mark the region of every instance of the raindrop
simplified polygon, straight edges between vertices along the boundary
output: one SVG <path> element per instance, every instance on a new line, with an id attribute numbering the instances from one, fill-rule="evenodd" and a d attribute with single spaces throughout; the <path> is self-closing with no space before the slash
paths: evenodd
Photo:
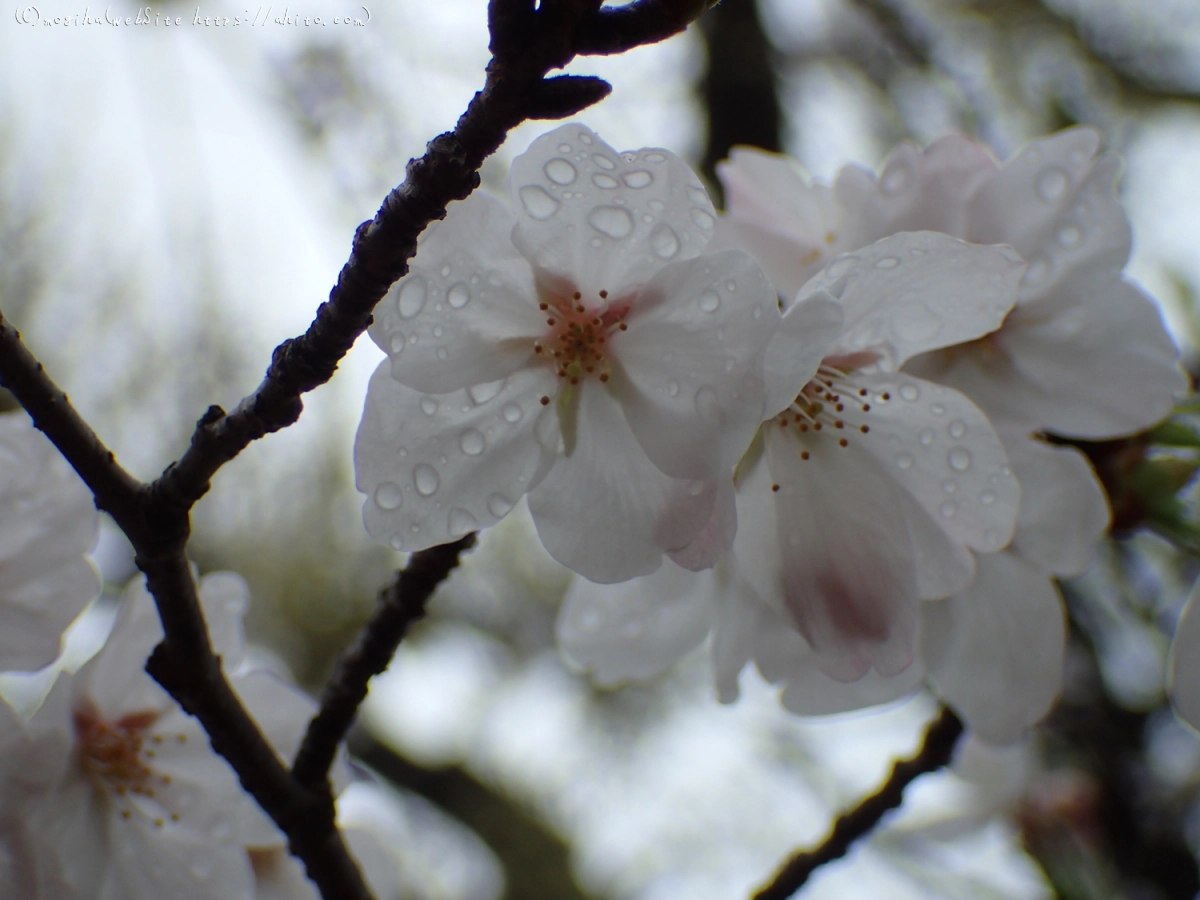
<path id="1" fill-rule="evenodd" d="M 505 516 L 513 508 L 513 504 L 502 494 L 498 493 L 494 493 L 488 496 L 486 503 L 489 513 L 498 518 Z"/>
<path id="2" fill-rule="evenodd" d="M 1000 543 L 1000 536 L 996 529 L 992 528 L 988 528 L 984 533 L 983 537 L 986 545 L 989 547 L 998 547 Z"/>
<path id="3" fill-rule="evenodd" d="M 459 438 L 459 446 L 464 453 L 469 456 L 476 456 L 484 451 L 486 444 L 484 436 L 477 429 L 468 429 L 461 434 Z"/>
<path id="4" fill-rule="evenodd" d="M 965 434 L 967 429 L 965 423 L 961 420 L 955 419 L 948 426 L 947 431 L 950 436 L 957 439 L 963 437 Z"/>
<path id="5" fill-rule="evenodd" d="M 569 154 L 573 148 L 568 144 L 564 143 L 559 145 L 558 149 L 560 153 Z"/>
<path id="6" fill-rule="evenodd" d="M 212 873 L 214 866 L 212 859 L 201 859 L 193 862 L 189 868 L 193 878 L 200 882 L 204 882 L 208 880 Z"/>
<path id="7" fill-rule="evenodd" d="M 1044 257 L 1035 257 L 1029 264 L 1023 276 L 1022 281 L 1028 285 L 1036 285 L 1044 281 L 1050 272 L 1050 264 Z"/>
<path id="8" fill-rule="evenodd" d="M 211 836 L 218 841 L 222 841 L 228 838 L 232 833 L 232 827 L 228 821 L 224 819 L 219 819 L 210 830 Z"/>
<path id="9" fill-rule="evenodd" d="M 721 411 L 718 397 L 716 392 L 712 387 L 704 386 L 697 391 L 694 400 L 695 406 L 701 418 L 710 422 L 717 422 L 721 417 Z"/>
<path id="10" fill-rule="evenodd" d="M 919 434 L 919 441 L 924 446 L 930 446 L 933 442 L 935 438 L 933 430 L 929 428 L 923 428 Z"/>
<path id="11" fill-rule="evenodd" d="M 720 305 L 720 298 L 714 291 L 708 291 L 699 298 L 698 304 L 700 309 L 705 312 L 710 313 L 716 312 Z"/>
<path id="12" fill-rule="evenodd" d="M 677 396 L 679 392 L 679 385 L 677 381 L 671 380 L 668 385 L 668 394 L 673 397 Z"/>
<path id="13" fill-rule="evenodd" d="M 516 423 L 522 418 L 522 410 L 515 404 L 510 403 L 505 406 L 503 410 L 503 416 L 506 421 L 510 423 Z"/>
<path id="14" fill-rule="evenodd" d="M 614 189 L 619 187 L 619 182 L 611 176 L 603 173 L 596 173 L 592 176 L 592 180 L 595 185 L 603 189 Z"/>
<path id="15" fill-rule="evenodd" d="M 709 213 L 700 209 L 693 209 L 691 212 L 691 217 L 695 224 L 707 231 L 713 229 L 715 225 L 715 221 Z"/>
<path id="16" fill-rule="evenodd" d="M 406 342 L 404 335 L 398 332 L 392 335 L 390 339 L 390 348 L 392 354 L 398 354 L 404 349 Z"/>
<path id="17" fill-rule="evenodd" d="M 377 506 L 386 511 L 392 511 L 400 508 L 403 503 L 403 489 L 394 482 L 388 481 L 377 486 L 374 495 L 374 499 Z"/>
<path id="18" fill-rule="evenodd" d="M 825 273 L 829 279 L 836 279 L 848 274 L 858 265 L 858 259 L 851 255 L 845 255 L 835 260 L 826 268 Z"/>
<path id="19" fill-rule="evenodd" d="M 932 403 L 929 408 L 932 415 L 939 416 L 945 414 L 945 407 L 939 403 Z"/>
<path id="20" fill-rule="evenodd" d="M 727 290 L 731 292 L 735 291 L 737 287 L 736 281 L 730 279 L 726 284 Z"/>
<path id="21" fill-rule="evenodd" d="M 996 501 L 997 497 L 993 491 L 985 490 L 979 494 L 979 498 L 980 503 L 986 506 L 991 505 Z"/>
<path id="22" fill-rule="evenodd" d="M 425 280 L 420 276 L 411 276 L 405 280 L 398 297 L 397 306 L 400 316 L 407 319 L 416 316 L 424 306 L 427 296 L 427 288 Z"/>
<path id="23" fill-rule="evenodd" d="M 592 139 L 588 133 L 581 131 L 578 136 L 581 143 L 588 145 L 593 143 Z"/>
<path id="24" fill-rule="evenodd" d="M 944 501 L 939 507 L 939 512 L 943 517 L 948 519 L 954 517 L 956 510 L 956 504 L 952 501 Z"/>
<path id="25" fill-rule="evenodd" d="M 597 237 L 593 237 L 589 243 L 594 248 L 600 248 L 603 244 L 602 240 Z"/>
<path id="26" fill-rule="evenodd" d="M 495 381 L 483 383 L 471 386 L 468 390 L 469 395 L 475 404 L 480 405 L 489 401 L 499 394 L 503 389 L 505 385 L 505 379 L 500 379 Z"/>
<path id="27" fill-rule="evenodd" d="M 436 357 L 440 360 L 446 360 L 448 357 L 448 351 L 443 347 L 439 347 L 436 351 Z"/>
<path id="28" fill-rule="evenodd" d="M 469 288 L 464 284 L 460 282 L 451 287 L 447 295 L 447 299 L 451 308 L 460 309 L 466 305 L 471 299 Z"/>
<path id="29" fill-rule="evenodd" d="M 393 550 L 400 551 L 404 549 L 405 544 L 403 536 L 401 534 L 397 533 L 391 536 L 389 540 L 389 545 Z"/>
<path id="30" fill-rule="evenodd" d="M 420 407 L 425 414 L 431 416 L 435 415 L 438 410 L 438 403 L 433 397 L 425 396 L 420 400 Z"/>
<path id="31" fill-rule="evenodd" d="M 527 213 L 536 220 L 546 220 L 553 216 L 559 208 L 559 203 L 539 186 L 531 185 L 520 188 L 518 194 Z"/>
<path id="32" fill-rule="evenodd" d="M 628 186 L 635 189 L 641 189 L 650 185 L 654 179 L 650 172 L 643 170 L 638 170 L 624 175 L 623 179 Z"/>
<path id="33" fill-rule="evenodd" d="M 919 389 L 915 384 L 907 383 L 900 387 L 900 394 L 903 399 L 910 401 L 915 401 L 919 399 L 920 395 Z"/>
<path id="34" fill-rule="evenodd" d="M 440 480 L 437 470 L 431 465 L 423 463 L 416 466 L 413 474 L 415 487 L 420 495 L 426 497 L 433 495 L 437 490 L 440 484 Z"/>
<path id="35" fill-rule="evenodd" d="M 694 185 L 690 185 L 686 188 L 688 196 L 692 203 L 706 209 L 711 207 L 711 203 L 708 194 L 701 188 Z"/>
<path id="36" fill-rule="evenodd" d="M 646 205 L 652 210 L 656 212 L 661 212 L 666 208 L 662 201 L 656 200 L 652 200 Z"/>
<path id="37" fill-rule="evenodd" d="M 966 472 L 970 467 L 972 462 L 970 452 L 964 447 L 959 446 L 951 449 L 947 456 L 947 462 L 952 469 L 958 472 Z"/>
<path id="38" fill-rule="evenodd" d="M 442 278 L 448 278 L 452 270 L 450 264 L 447 263 L 441 268 L 440 273 Z"/>
<path id="39" fill-rule="evenodd" d="M 615 169 L 616 165 L 612 160 L 601 154 L 595 154 L 591 157 L 595 163 L 603 169 L 611 171 Z"/>
<path id="40" fill-rule="evenodd" d="M 432 334 L 434 338 L 441 338 L 444 333 L 444 328 L 440 325 L 433 327 Z"/>
<path id="41" fill-rule="evenodd" d="M 597 230 L 611 238 L 618 240 L 627 237 L 633 230 L 633 221 L 628 211 L 617 207 L 600 206 L 593 210 L 588 217 L 589 223 Z"/>
<path id="42" fill-rule="evenodd" d="M 942 491 L 947 494 L 952 494 L 956 492 L 958 488 L 957 482 L 953 479 L 947 478 L 941 484 Z"/>
<path id="43" fill-rule="evenodd" d="M 915 461 L 913 456 L 907 453 L 902 453 L 896 456 L 895 461 L 898 468 L 902 470 L 908 470 L 913 466 Z"/>
<path id="44" fill-rule="evenodd" d="M 1083 237 L 1081 229 L 1073 225 L 1066 225 L 1059 229 L 1056 236 L 1059 244 L 1064 247 L 1068 248 L 1072 248 L 1080 244 Z"/>
<path id="45" fill-rule="evenodd" d="M 689 483 L 687 491 L 690 496 L 700 496 L 704 491 L 707 483 L 701 480 L 697 480 Z"/>
<path id="46" fill-rule="evenodd" d="M 1044 171 L 1038 178 L 1036 184 L 1037 195 L 1045 202 L 1052 203 L 1062 197 L 1070 183 L 1069 175 L 1062 169 L 1055 166 Z"/>
<path id="47" fill-rule="evenodd" d="M 669 259 L 676 255 L 679 249 L 679 244 L 676 234 L 670 226 L 662 224 L 650 235 L 650 245 L 655 255 L 662 259 Z"/>
<path id="48" fill-rule="evenodd" d="M 568 185 L 576 181 L 577 173 L 575 167 L 565 159 L 554 158 L 547 162 L 544 167 L 544 172 L 550 180 L 559 185 Z"/>
<path id="49" fill-rule="evenodd" d="M 461 508 L 455 508 L 450 513 L 448 519 L 448 530 L 455 535 L 463 534 L 478 529 L 478 520 L 468 511 Z"/>
<path id="50" fill-rule="evenodd" d="M 886 256 L 877 260 L 874 264 L 877 269 L 889 269 L 897 267 L 900 263 L 899 258 L 894 256 Z"/>
<path id="51" fill-rule="evenodd" d="M 908 169 L 904 166 L 898 165 L 891 169 L 883 176 L 882 183 L 882 187 L 884 194 L 893 195 L 901 191 L 908 185 L 910 177 Z"/>
<path id="52" fill-rule="evenodd" d="M 644 157 L 647 162 L 654 163 L 660 163 L 665 161 L 666 157 L 664 154 L 656 152 L 651 152 Z"/>

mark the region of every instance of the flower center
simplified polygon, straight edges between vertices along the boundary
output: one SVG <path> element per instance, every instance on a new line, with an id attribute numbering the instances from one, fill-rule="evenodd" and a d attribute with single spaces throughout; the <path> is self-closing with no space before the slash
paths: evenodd
<path id="1" fill-rule="evenodd" d="M 153 762 L 157 754 L 155 748 L 167 739 L 162 735 L 148 733 L 159 716 L 159 712 L 147 711 L 127 714 L 114 722 L 104 720 L 93 709 L 85 709 L 75 711 L 74 720 L 80 763 L 84 773 L 97 789 L 115 796 L 122 805 L 121 815 L 128 820 L 133 812 L 127 802 L 133 795 L 154 800 L 156 788 L 171 784 L 171 775 L 159 775 L 154 771 Z M 180 743 L 186 742 L 186 735 L 180 734 L 173 738 Z M 160 827 L 165 823 L 161 817 L 155 817 L 154 824 Z M 179 820 L 178 814 L 170 813 L 171 821 Z"/>
<path id="2" fill-rule="evenodd" d="M 871 428 L 864 419 L 871 413 L 870 390 L 856 382 L 850 373 L 858 360 L 836 360 L 842 366 L 834 365 L 832 360 L 821 365 L 813 379 L 806 384 L 792 405 L 775 417 L 779 427 L 784 429 L 793 428 L 798 433 L 810 438 L 821 434 L 835 438 L 839 447 L 847 447 L 855 434 L 868 434 Z M 891 400 L 889 392 L 882 392 L 875 400 L 885 402 Z M 809 459 L 809 450 L 801 450 L 801 459 Z"/>
<path id="3" fill-rule="evenodd" d="M 579 384 L 581 378 L 596 376 L 600 382 L 608 382 L 611 370 L 608 354 L 609 339 L 615 332 L 628 330 L 624 318 L 630 307 L 630 303 L 608 304 L 608 291 L 602 289 L 598 294 L 601 304 L 596 307 L 588 307 L 583 301 L 582 294 L 576 290 L 570 298 L 552 295 L 540 303 L 540 309 L 547 314 L 546 322 L 548 329 L 545 335 L 534 343 L 534 351 L 555 366 L 557 376 L 573 386 Z M 543 404 L 549 403 L 548 398 L 543 398 Z"/>

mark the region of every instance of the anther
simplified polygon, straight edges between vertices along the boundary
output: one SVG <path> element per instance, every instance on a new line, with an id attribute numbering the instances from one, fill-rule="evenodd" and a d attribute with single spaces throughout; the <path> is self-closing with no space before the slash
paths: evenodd
<path id="1" fill-rule="evenodd" d="M 546 311 L 549 307 L 548 303 L 544 302 L 543 302 L 539 304 L 539 309 L 542 311 Z"/>
<path id="2" fill-rule="evenodd" d="M 810 456 L 809 451 L 803 450 L 800 455 L 802 460 L 807 460 Z"/>
<path id="3" fill-rule="evenodd" d="M 605 299 L 609 296 L 607 290 L 602 290 L 598 292 L 601 299 Z"/>
<path id="4" fill-rule="evenodd" d="M 541 405 L 546 406 L 550 404 L 550 398 L 547 396 L 542 396 L 540 400 Z"/>
<path id="5" fill-rule="evenodd" d="M 780 485 L 776 484 L 772 484 L 772 491 L 777 493 L 780 489 Z"/>
<path id="6" fill-rule="evenodd" d="M 548 318 L 546 323 L 550 326 L 554 326 L 556 324 L 556 320 L 553 318 Z"/>
<path id="7" fill-rule="evenodd" d="M 861 425 L 859 429 L 861 433 L 865 434 L 869 432 L 869 426 L 865 425 Z"/>
<path id="8" fill-rule="evenodd" d="M 886 392 L 885 392 L 880 395 L 882 400 L 886 400 L 884 401 L 890 400 L 890 393 Z"/>
<path id="9" fill-rule="evenodd" d="M 619 330 L 623 331 L 627 331 L 628 327 L 626 323 L 622 321 L 619 325 Z"/>
<path id="10" fill-rule="evenodd" d="M 844 422 L 841 420 L 835 420 L 834 424 L 835 428 L 840 429 L 844 428 Z"/>
<path id="11" fill-rule="evenodd" d="M 844 447 L 848 446 L 848 440 L 844 438 L 843 438 L 839 440 L 839 446 Z"/>
<path id="12" fill-rule="evenodd" d="M 580 300 L 582 296 L 581 292 L 577 291 L 576 290 L 573 294 L 573 299 L 578 300 Z"/>
<path id="13" fill-rule="evenodd" d="M 604 383 L 608 382 L 609 376 L 606 372 L 599 375 L 599 380 Z"/>

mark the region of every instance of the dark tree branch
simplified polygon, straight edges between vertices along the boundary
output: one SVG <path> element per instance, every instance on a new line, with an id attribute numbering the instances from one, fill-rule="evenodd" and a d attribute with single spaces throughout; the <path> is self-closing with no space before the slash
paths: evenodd
<path id="1" fill-rule="evenodd" d="M 293 765 L 293 775 L 301 784 L 313 789 L 325 784 L 338 747 L 352 725 L 356 711 L 366 696 L 369 680 L 386 669 L 396 649 L 411 625 L 425 615 L 426 605 L 438 586 L 458 565 L 460 554 L 476 544 L 473 532 L 457 541 L 413 554 L 407 567 L 399 572 L 391 585 L 381 591 L 378 606 L 370 621 L 360 633 L 354 645 L 340 657 L 335 672 L 323 689 L 319 710 L 310 723 Z"/>
<path id="2" fill-rule="evenodd" d="M 370 895 L 335 826 L 328 765 L 362 694 L 356 683 L 386 648 L 388 658 L 413 615 L 403 599 L 379 633 L 362 635 L 345 684 L 331 687 L 333 698 L 314 722 L 309 750 L 300 756 L 300 777 L 287 770 L 233 692 L 212 649 L 186 553 L 192 506 L 208 491 L 213 475 L 252 441 L 296 422 L 302 410 L 301 395 L 330 380 L 343 356 L 370 323 L 374 306 L 407 270 L 419 235 L 431 221 L 444 217 L 448 203 L 467 197 L 479 183 L 478 169 L 517 124 L 534 116 L 570 114 L 604 97 L 609 86 L 595 78 L 545 79 L 549 70 L 565 66 L 580 49 L 604 44 L 608 17 L 595 0 L 553 0 L 534 10 L 532 0 L 492 0 L 489 9 L 493 54 L 483 90 L 476 94 L 454 130 L 432 139 L 423 158 L 409 162 L 406 180 L 386 197 L 374 219 L 357 228 L 350 258 L 306 333 L 277 346 L 263 382 L 230 413 L 214 405 L 201 417 L 185 454 L 149 486 L 127 474 L 19 339 L 18 333 L 0 316 L 0 378 L 91 488 L 99 507 L 110 513 L 129 538 L 163 624 L 164 638 L 147 663 L 147 671 L 206 729 L 214 749 L 231 763 L 241 782 L 287 835 L 290 847 L 326 900 L 369 900 Z M 698 5 L 696 0 L 641 0 L 620 11 L 625 47 L 659 40 L 687 26 L 681 10 Z M 415 598 L 446 575 L 466 543 L 461 542 L 419 554 L 411 568 Z"/>
<path id="3" fill-rule="evenodd" d="M 578 55 L 612 55 L 622 53 L 637 46 L 658 42 L 681 32 L 706 10 L 715 4 L 718 0 L 635 0 L 623 6 L 597 9 L 584 24 L 584 34 L 576 45 Z"/>
<path id="4" fill-rule="evenodd" d="M 838 818 L 826 839 L 815 849 L 799 852 L 789 859 L 770 883 L 754 895 L 754 900 L 785 900 L 801 888 L 816 869 L 845 855 L 856 841 L 870 833 L 879 823 L 885 814 L 901 805 L 905 788 L 920 775 L 935 771 L 949 763 L 957 741 L 963 731 L 963 723 L 950 708 L 944 708 L 927 729 L 921 748 L 915 756 L 895 763 L 887 781 L 876 793 L 866 798 L 856 807 Z"/>

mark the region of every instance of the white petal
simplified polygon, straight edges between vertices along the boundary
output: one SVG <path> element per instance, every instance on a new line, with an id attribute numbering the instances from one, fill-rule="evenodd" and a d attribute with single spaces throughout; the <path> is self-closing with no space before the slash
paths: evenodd
<path id="1" fill-rule="evenodd" d="M 815 374 L 823 358 L 829 354 L 833 344 L 842 333 L 844 318 L 840 304 L 826 291 L 805 294 L 787 307 L 766 348 L 765 360 L 766 396 L 764 407 L 764 419 L 771 418 L 792 404 L 803 388 Z"/>
<path id="2" fill-rule="evenodd" d="M 43 571 L 36 579 L 20 579 L 18 584 L 0 592 L 0 670 L 33 671 L 50 664 L 60 654 L 62 634 L 100 589 L 100 577 L 93 563 L 81 556 L 62 562 L 54 568 Z"/>
<path id="3" fill-rule="evenodd" d="M 667 562 L 651 575 L 618 585 L 600 585 L 576 578 L 568 592 L 557 621 L 556 634 L 560 651 L 575 668 L 591 672 L 594 682 L 608 688 L 629 681 L 647 680 L 662 673 L 705 640 L 713 623 L 715 580 L 711 573 L 697 574 Z"/>
<path id="4" fill-rule="evenodd" d="M 1200 581 L 1198 581 L 1187 601 L 1176 627 L 1171 646 L 1168 664 L 1168 689 L 1173 707 L 1177 715 L 1194 728 L 1200 731 L 1200 599 Z"/>
<path id="5" fill-rule="evenodd" d="M 703 478 L 729 471 L 741 456 L 762 419 L 764 349 L 779 318 L 776 297 L 758 265 L 743 251 L 727 250 L 663 267 L 642 291 L 628 317 L 628 331 L 615 333 L 609 344 L 615 364 L 611 388 L 642 448 L 658 468 L 672 477 Z"/>
<path id="6" fill-rule="evenodd" d="M 876 459 L 956 542 L 981 551 L 994 552 L 1012 540 L 1020 492 L 1017 480 L 1012 476 L 1004 447 L 986 417 L 964 395 L 945 387 L 903 375 L 863 375 L 854 380 L 870 389 L 871 410 L 863 414 L 857 405 L 848 403 L 842 415 L 847 426 L 844 431 L 826 430 L 824 440 L 832 444 L 835 436 L 845 433 L 852 447 L 859 445 Z M 862 424 L 869 426 L 869 434 L 857 433 Z M 891 398 L 882 402 L 884 392 Z"/>
<path id="7" fill-rule="evenodd" d="M 692 572 L 698 572 L 712 568 L 722 556 L 731 549 L 737 530 L 737 514 L 735 492 L 731 479 L 716 479 L 716 499 L 708 523 L 687 545 L 679 549 L 668 551 L 667 557 L 677 565 Z"/>
<path id="8" fill-rule="evenodd" d="M 198 592 L 214 652 L 221 657 L 223 667 L 228 673 L 236 670 L 243 660 L 245 645 L 242 621 L 249 604 L 249 589 L 244 579 L 234 572 L 214 572 L 206 575 L 199 581 Z"/>
<path id="9" fill-rule="evenodd" d="M 1093 158 L 1099 146 L 1099 135 L 1090 128 L 1074 128 L 1034 142 L 1008 161 L 977 193 L 971 204 L 967 238 L 982 243 L 1008 243 L 1031 264 L 1023 286 L 1023 297 L 1036 296 L 1063 272 L 1089 265 L 1111 272 L 1119 271 L 1128 259 L 1132 233 L 1114 188 L 1121 164 L 1114 154 Z"/>
<path id="10" fill-rule="evenodd" d="M 873 667 L 888 676 L 901 672 L 912 662 L 917 621 L 917 582 L 904 517 L 895 499 L 902 487 L 855 443 L 844 449 L 831 440 L 803 442 L 791 433 L 767 429 L 766 438 L 768 469 L 780 489 L 775 493 L 780 547 L 784 556 L 782 607 L 814 650 L 820 670 L 841 681 L 857 680 Z M 811 455 L 807 460 L 801 458 L 802 448 Z"/>
<path id="11" fill-rule="evenodd" d="M 829 255 L 827 247 L 810 245 L 807 241 L 799 241 L 794 237 L 765 228 L 755 222 L 723 216 L 718 221 L 709 251 L 730 248 L 740 249 L 750 253 L 761 266 L 771 282 L 777 294 L 783 298 L 792 298 L 810 278 L 822 269 Z"/>
<path id="12" fill-rule="evenodd" d="M 586 126 L 568 123 L 540 137 L 512 163 L 511 175 L 512 202 L 519 221 L 512 240 L 549 282 L 567 282 L 583 293 L 587 304 L 603 289 L 617 298 L 645 282 L 666 262 L 694 258 L 710 240 L 716 219 L 714 209 L 696 174 L 681 160 L 667 150 L 651 148 L 618 154 Z"/>
<path id="13" fill-rule="evenodd" d="M 414 551 L 444 543 L 499 521 L 531 486 L 535 485 L 556 457 L 559 437 L 556 404 L 541 405 L 542 396 L 556 397 L 558 386 L 551 370 L 540 367 L 519 370 L 503 381 L 437 397 L 424 396 L 394 381 L 385 362 L 373 374 L 355 444 L 356 487 L 367 496 L 362 514 L 369 534 L 397 550 Z"/>
<path id="14" fill-rule="evenodd" d="M 1111 516 L 1106 493 L 1085 455 L 1076 448 L 1050 445 L 1031 438 L 1005 436 L 1005 445 L 1012 467 L 1021 486 L 1021 503 L 1012 548 L 1019 556 L 1048 573 L 1068 577 L 1080 575 L 1086 569 L 1094 546 L 1107 530 Z"/>
<path id="15" fill-rule="evenodd" d="M 159 900 L 170 897 L 192 900 L 254 900 L 254 883 L 249 860 L 244 848 L 232 843 L 216 841 L 169 822 L 159 826 L 136 815 L 126 822 L 115 822 L 109 849 L 112 867 L 107 892 L 99 895 L 104 900 Z"/>
<path id="16" fill-rule="evenodd" d="M 758 635 L 767 619 L 763 614 L 771 612 L 756 595 L 754 589 L 741 576 L 741 568 L 731 558 L 717 573 L 722 579 L 723 589 L 717 592 L 711 651 L 714 679 L 719 701 L 726 704 L 735 702 L 740 694 L 739 677 L 741 672 L 752 657 Z"/>
<path id="17" fill-rule="evenodd" d="M 710 481 L 674 479 L 665 475 L 645 456 L 615 401 L 599 383 L 588 380 L 578 387 L 577 436 L 572 454 L 560 458 L 539 486 L 529 493 L 528 504 L 542 542 L 554 559 L 594 582 L 613 583 L 653 572 L 659 567 L 663 552 L 682 548 L 692 541 L 709 521 L 717 494 L 717 478 Z"/>
<path id="18" fill-rule="evenodd" d="M 1011 744 L 1047 713 L 1060 693 L 1065 652 L 1065 618 L 1062 602 L 1050 577 L 1008 551 L 978 556 L 976 580 L 967 590 L 950 599 L 923 604 L 922 655 L 931 681 L 941 696 L 962 716 L 971 732 L 986 742 L 997 745 Z"/>
<path id="19" fill-rule="evenodd" d="M 376 309 L 370 335 L 389 356 L 393 377 L 410 387 L 432 393 L 445 393 L 505 377 L 527 362 L 533 352 L 533 342 L 545 329 L 532 269 L 511 241 L 514 217 L 498 200 L 478 191 L 465 200 L 449 204 L 446 218 L 421 240 L 407 276 L 394 284 Z"/>
<path id="20" fill-rule="evenodd" d="M 974 339 L 997 329 L 1013 305 L 1024 264 L 1008 248 L 974 246 L 935 232 L 912 232 L 890 236 L 854 253 L 837 258 L 803 287 L 801 298 L 826 290 L 843 303 L 845 318 L 844 334 L 835 343 L 835 353 L 843 354 L 871 351 L 881 354 L 879 367 L 893 371 L 912 355 Z"/>

